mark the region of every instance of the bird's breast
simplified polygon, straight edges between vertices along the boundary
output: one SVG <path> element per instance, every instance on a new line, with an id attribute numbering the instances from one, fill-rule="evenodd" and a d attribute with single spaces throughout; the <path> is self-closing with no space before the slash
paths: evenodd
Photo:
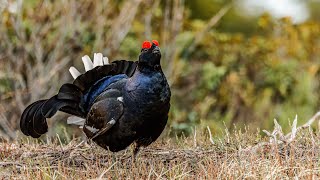
<path id="1" fill-rule="evenodd" d="M 130 104 L 130 107 L 134 107 L 139 110 L 149 111 L 160 107 L 168 103 L 170 99 L 170 91 L 169 86 L 165 78 L 162 74 L 158 73 L 151 76 L 148 76 L 141 74 L 134 76 L 128 80 L 125 87 L 124 100 L 126 104 Z"/>

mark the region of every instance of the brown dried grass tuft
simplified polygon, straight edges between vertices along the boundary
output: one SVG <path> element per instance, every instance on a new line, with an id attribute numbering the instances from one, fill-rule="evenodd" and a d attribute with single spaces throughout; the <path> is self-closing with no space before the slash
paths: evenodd
<path id="1" fill-rule="evenodd" d="M 137 158 L 136 163 L 132 163 L 131 154 L 131 148 L 118 153 L 111 153 L 100 148 L 93 143 L 82 141 L 75 139 L 64 146 L 58 138 L 52 140 L 48 139 L 47 142 L 40 142 L 29 139 L 17 141 L 13 143 L 0 143 L 0 177 L 4 178 L 33 179 L 55 178 L 64 179 L 100 179 L 104 178 L 109 179 L 233 179 L 242 178 L 259 179 L 264 178 L 271 179 L 296 178 L 303 178 L 314 179 L 320 177 L 319 158 L 320 135 L 307 130 L 303 129 L 297 133 L 296 138 L 289 144 L 270 144 L 256 151 L 242 151 L 247 147 L 251 147 L 267 140 L 267 138 L 263 138 L 258 134 L 250 134 L 246 132 L 241 132 L 227 133 L 222 137 L 210 140 L 210 135 L 201 133 L 193 137 L 172 139 L 168 138 L 160 139 L 149 147 L 142 149 Z"/>

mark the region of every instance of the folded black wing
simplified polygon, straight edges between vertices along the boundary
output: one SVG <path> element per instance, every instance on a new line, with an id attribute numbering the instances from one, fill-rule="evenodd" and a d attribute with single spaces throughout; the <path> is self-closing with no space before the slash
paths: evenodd
<path id="1" fill-rule="evenodd" d="M 137 65 L 137 63 L 132 61 L 120 60 L 116 60 L 118 61 L 115 61 L 110 64 L 102 66 L 98 66 L 90 70 L 76 78 L 73 84 L 80 88 L 84 93 L 96 82 L 104 77 L 109 76 L 111 76 L 121 74 L 125 74 L 129 77 L 131 77 L 134 73 L 136 69 Z"/>

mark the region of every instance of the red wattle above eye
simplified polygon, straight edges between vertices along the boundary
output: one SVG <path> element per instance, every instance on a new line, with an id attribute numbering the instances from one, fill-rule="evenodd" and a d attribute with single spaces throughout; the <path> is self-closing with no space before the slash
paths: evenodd
<path id="1" fill-rule="evenodd" d="M 156 40 L 152 40 L 153 43 L 157 46 L 159 46 L 159 42 Z"/>
<path id="2" fill-rule="evenodd" d="M 144 41 L 142 45 L 142 49 L 147 49 L 151 48 L 152 45 L 150 41 Z"/>

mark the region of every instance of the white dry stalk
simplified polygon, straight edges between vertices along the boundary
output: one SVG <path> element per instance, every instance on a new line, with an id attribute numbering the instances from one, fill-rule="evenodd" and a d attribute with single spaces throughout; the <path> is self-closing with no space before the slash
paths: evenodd
<path id="1" fill-rule="evenodd" d="M 279 124 L 276 119 L 274 119 L 275 127 L 272 133 L 266 130 L 262 130 L 267 136 L 271 138 L 270 141 L 271 142 L 261 142 L 257 144 L 256 145 L 242 150 L 243 151 L 255 152 L 259 150 L 265 146 L 271 146 L 275 144 L 280 144 L 284 143 L 288 144 L 294 141 L 298 132 L 302 129 L 309 128 L 309 132 L 313 130 L 310 130 L 311 126 L 315 121 L 319 120 L 319 124 L 320 122 L 320 111 L 318 111 L 312 118 L 307 121 L 304 125 L 297 127 L 297 114 L 292 124 L 292 127 L 291 132 L 285 135 L 284 135 L 282 131 L 282 127 Z M 279 136 L 280 141 L 277 141 L 277 135 Z"/>
<path id="2" fill-rule="evenodd" d="M 58 132 L 56 135 L 58 139 L 61 150 L 64 151 L 63 145 L 59 135 Z"/>
<path id="3" fill-rule="evenodd" d="M 274 119 L 275 129 L 277 129 L 279 137 L 279 138 L 281 141 L 285 141 L 285 137 L 283 133 L 282 128 L 279 123 L 278 123 L 276 119 Z"/>
<path id="4" fill-rule="evenodd" d="M 226 122 L 223 122 L 225 129 L 224 129 L 227 139 L 227 143 L 230 143 L 230 136 L 229 131 L 225 123 Z"/>
<path id="5" fill-rule="evenodd" d="M 315 141 L 313 132 L 311 127 L 310 125 L 308 129 L 309 131 L 309 132 L 312 142 L 313 147 L 315 147 L 316 141 Z"/>
<path id="6" fill-rule="evenodd" d="M 297 129 L 296 127 L 296 131 L 300 131 L 298 130 L 303 129 L 310 127 L 315 121 L 320 120 L 320 111 L 318 111 L 312 118 L 307 121 L 307 123 L 303 124 L 305 125 L 299 126 Z M 286 137 L 286 138 L 290 137 L 292 132 L 291 132 L 287 134 Z M 320 124 L 320 121 L 319 122 Z"/>
<path id="7" fill-rule="evenodd" d="M 196 138 L 197 134 L 196 131 L 196 127 L 194 127 L 194 138 L 193 136 L 194 144 L 195 149 L 197 146 L 197 142 Z"/>
<path id="8" fill-rule="evenodd" d="M 207 128 L 209 135 L 209 141 L 212 142 L 210 143 L 214 145 L 215 144 L 213 139 L 211 131 L 208 125 Z"/>
<path id="9" fill-rule="evenodd" d="M 292 142 L 295 138 L 296 137 L 297 129 L 297 115 L 296 115 L 294 120 L 292 124 L 292 128 L 290 137 L 288 141 L 288 143 Z"/>
<path id="10" fill-rule="evenodd" d="M 262 130 L 269 138 L 270 136 L 270 142 L 269 140 L 270 143 L 274 142 L 274 138 L 275 139 L 272 132 L 271 134 L 270 132 L 266 130 Z"/>
<path id="11" fill-rule="evenodd" d="M 118 163 L 118 161 L 117 161 L 114 163 L 103 172 L 101 174 L 98 178 L 99 180 L 104 178 L 102 177 L 110 170 L 111 170 L 112 167 Z"/>
<path id="12" fill-rule="evenodd" d="M 297 131 L 296 125 L 297 127 L 297 115 L 296 115 L 292 125 L 291 135 L 289 139 L 289 137 L 284 135 L 282 129 L 281 125 L 278 123 L 276 119 L 274 119 L 274 124 L 275 124 L 273 132 L 271 133 L 266 130 L 263 130 L 264 133 L 272 139 L 270 139 L 270 143 L 288 143 L 292 142 L 295 139 Z M 280 141 L 277 140 L 279 139 Z"/>

